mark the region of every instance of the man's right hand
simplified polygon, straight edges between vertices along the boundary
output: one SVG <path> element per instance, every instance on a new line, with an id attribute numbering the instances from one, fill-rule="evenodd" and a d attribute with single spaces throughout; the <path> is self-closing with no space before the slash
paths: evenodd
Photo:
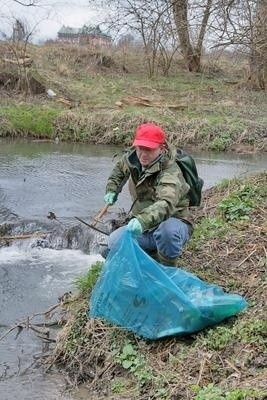
<path id="1" fill-rule="evenodd" d="M 107 192 L 104 197 L 104 202 L 109 205 L 113 205 L 116 201 L 116 193 L 114 192 Z"/>

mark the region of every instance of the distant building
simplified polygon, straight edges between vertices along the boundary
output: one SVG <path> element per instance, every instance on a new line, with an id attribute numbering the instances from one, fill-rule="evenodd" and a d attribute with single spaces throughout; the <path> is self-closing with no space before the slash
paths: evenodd
<path id="1" fill-rule="evenodd" d="M 89 44 L 95 47 L 106 47 L 110 46 L 112 42 L 112 37 L 102 32 L 99 26 L 93 27 L 85 24 L 82 28 L 74 28 L 63 25 L 61 29 L 58 32 L 58 41 L 62 43 L 76 44 L 81 45 Z"/>

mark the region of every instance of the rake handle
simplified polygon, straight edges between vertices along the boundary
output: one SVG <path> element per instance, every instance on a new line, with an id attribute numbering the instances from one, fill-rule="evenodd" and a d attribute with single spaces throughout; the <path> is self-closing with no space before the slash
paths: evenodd
<path id="1" fill-rule="evenodd" d="M 108 204 L 106 204 L 94 218 L 94 223 L 93 221 L 91 225 L 94 226 L 97 224 L 102 217 L 107 211 L 110 205 Z"/>

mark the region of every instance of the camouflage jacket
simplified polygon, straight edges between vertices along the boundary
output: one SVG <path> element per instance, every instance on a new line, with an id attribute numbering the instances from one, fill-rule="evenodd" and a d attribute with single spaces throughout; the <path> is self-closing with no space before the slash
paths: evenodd
<path id="1" fill-rule="evenodd" d="M 108 179 L 106 187 L 106 192 L 117 192 L 121 184 L 129 180 L 129 189 L 133 202 L 132 213 L 139 221 L 145 231 L 153 228 L 172 216 L 180 218 L 188 222 L 188 206 L 189 202 L 186 196 L 189 190 L 189 186 L 185 181 L 181 171 L 175 160 L 176 150 L 175 148 L 168 146 L 168 150 L 162 153 L 156 160 L 143 170 L 137 156 L 135 149 L 131 149 L 123 155 L 121 159 L 117 162 Z"/>

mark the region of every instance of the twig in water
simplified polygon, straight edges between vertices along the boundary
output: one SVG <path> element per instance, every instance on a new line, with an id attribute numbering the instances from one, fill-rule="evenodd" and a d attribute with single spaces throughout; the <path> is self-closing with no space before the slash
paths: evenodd
<path id="1" fill-rule="evenodd" d="M 51 311 L 52 311 L 59 307 L 62 303 L 61 302 L 54 305 L 52 306 L 47 310 L 45 312 L 37 313 L 31 316 L 29 316 L 23 320 L 19 322 L 6 331 L 0 338 L 0 342 L 10 334 L 10 333 L 16 329 L 18 329 L 18 331 L 15 338 L 16 339 L 23 329 L 31 330 L 36 333 L 38 337 L 42 337 L 42 339 L 47 339 L 49 338 L 49 334 L 50 332 L 45 325 L 45 323 L 41 324 L 34 324 L 30 322 L 31 320 L 37 316 L 41 316 L 42 314 L 47 319 L 50 315 Z M 52 339 L 49 341 L 53 341 Z"/>

